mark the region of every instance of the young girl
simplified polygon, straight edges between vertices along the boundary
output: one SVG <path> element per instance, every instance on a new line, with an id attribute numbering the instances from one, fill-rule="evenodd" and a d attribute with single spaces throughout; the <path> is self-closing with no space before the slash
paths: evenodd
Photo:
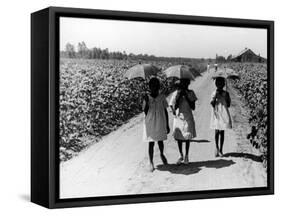
<path id="1" fill-rule="evenodd" d="M 214 64 L 215 70 L 216 73 L 218 69 L 218 64 L 216 63 Z"/>
<path id="2" fill-rule="evenodd" d="M 215 84 L 217 88 L 213 93 L 211 97 L 212 112 L 211 113 L 211 126 L 210 124 L 211 129 L 215 129 L 215 138 L 216 148 L 215 155 L 216 157 L 221 156 L 219 157 L 223 156 L 224 133 L 225 128 L 226 129 L 231 129 L 232 127 L 232 123 L 230 115 L 228 108 L 230 107 L 231 101 L 230 97 L 228 92 L 224 90 L 223 89 L 225 85 L 225 78 L 221 77 L 217 77 L 215 81 Z M 220 146 L 219 143 L 219 139 L 220 141 Z"/>
<path id="3" fill-rule="evenodd" d="M 154 153 L 154 142 L 158 142 L 160 152 L 160 156 L 162 160 L 163 164 L 167 164 L 167 160 L 164 154 L 164 147 L 163 140 L 167 140 L 167 135 L 170 131 L 168 121 L 168 114 L 167 109 L 168 105 L 165 96 L 161 94 L 159 94 L 160 84 L 159 80 L 156 78 L 151 78 L 149 82 L 150 95 L 146 95 L 144 99 L 143 108 L 145 115 L 144 133 L 144 137 L 145 141 L 149 142 L 149 152 L 150 172 L 154 171 L 153 155 Z"/>
<path id="4" fill-rule="evenodd" d="M 179 150 L 180 156 L 176 164 L 181 164 L 183 161 L 186 165 L 189 161 L 188 152 L 189 152 L 190 140 L 196 136 L 195 124 L 193 116 L 192 110 L 195 110 L 195 102 L 197 98 L 194 92 L 188 89 L 190 83 L 190 79 L 181 79 L 178 89 L 173 93 L 170 101 L 170 105 L 174 115 L 173 131 L 173 135 L 178 144 L 178 148 Z M 185 154 L 185 158 L 182 151 L 182 144 L 184 142 L 186 143 Z"/>

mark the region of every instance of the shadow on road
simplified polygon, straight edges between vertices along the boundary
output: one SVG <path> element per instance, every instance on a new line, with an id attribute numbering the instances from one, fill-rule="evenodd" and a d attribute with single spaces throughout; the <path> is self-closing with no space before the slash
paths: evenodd
<path id="1" fill-rule="evenodd" d="M 174 174 L 180 174 L 189 175 L 197 173 L 202 169 L 198 167 L 190 167 L 189 165 L 181 164 L 183 165 L 172 164 L 168 164 L 166 165 L 158 165 L 156 168 L 157 170 L 162 171 L 168 171 Z"/>
<path id="2" fill-rule="evenodd" d="M 200 161 L 196 162 L 191 162 L 188 164 L 187 165 L 185 164 L 178 165 L 176 164 L 158 165 L 157 168 L 160 171 L 168 171 L 175 174 L 180 174 L 189 175 L 197 173 L 204 167 L 209 168 L 215 168 L 217 169 L 227 167 L 232 165 L 236 163 L 232 160 L 219 159 L 219 160 Z"/>
<path id="3" fill-rule="evenodd" d="M 224 154 L 224 157 L 236 157 L 241 158 L 250 159 L 256 162 L 262 162 L 262 160 L 261 156 L 257 155 L 253 155 L 253 154 L 246 153 L 232 152 L 233 153 L 228 153 Z"/>
<path id="4" fill-rule="evenodd" d="M 190 140 L 190 142 L 203 143 L 207 143 L 211 142 L 208 140 L 202 139 L 200 140 Z"/>

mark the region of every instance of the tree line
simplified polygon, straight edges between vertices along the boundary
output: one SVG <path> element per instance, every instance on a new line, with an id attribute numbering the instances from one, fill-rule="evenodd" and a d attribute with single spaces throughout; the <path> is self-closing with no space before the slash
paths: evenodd
<path id="1" fill-rule="evenodd" d="M 153 55 L 143 54 L 135 54 L 131 53 L 127 54 L 124 50 L 123 52 L 117 51 L 109 51 L 108 48 L 104 49 L 99 48 L 95 47 L 91 48 L 88 48 L 84 41 L 80 42 L 79 42 L 77 46 L 77 50 L 76 50 L 74 45 L 70 43 L 66 43 L 64 51 L 60 52 L 61 57 L 66 58 L 73 58 L 94 59 L 107 59 L 126 60 L 130 59 L 131 60 L 135 60 L 160 61 L 176 61 L 181 62 L 193 60 L 194 61 L 200 61 L 200 62 L 208 60 L 210 62 L 214 61 L 211 59 L 205 59 L 203 58 L 199 59 L 194 58 L 172 57 L 158 57 Z"/>
<path id="2" fill-rule="evenodd" d="M 226 59 L 224 56 L 219 56 L 221 55 L 216 54 L 216 61 L 217 63 L 221 63 L 230 62 L 232 58 L 232 57 L 231 53 Z"/>

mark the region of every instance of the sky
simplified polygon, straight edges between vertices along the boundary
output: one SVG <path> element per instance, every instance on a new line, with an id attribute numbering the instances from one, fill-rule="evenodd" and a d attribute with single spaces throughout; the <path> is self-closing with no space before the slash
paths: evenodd
<path id="1" fill-rule="evenodd" d="M 140 22 L 79 18 L 74 18 L 62 17 L 60 20 L 60 50 L 64 50 L 67 42 L 71 43 L 77 48 L 78 42 L 84 41 L 88 48 L 98 47 L 103 49 L 107 48 L 111 51 L 126 51 L 127 54 L 131 53 L 138 54 L 146 54 L 158 56 L 173 57 L 202 58 L 215 58 L 216 54 L 221 55 L 226 57 L 231 54 L 235 55 L 245 48 L 250 48 L 257 54 L 267 58 L 267 29 L 242 28 L 179 24 Z"/>

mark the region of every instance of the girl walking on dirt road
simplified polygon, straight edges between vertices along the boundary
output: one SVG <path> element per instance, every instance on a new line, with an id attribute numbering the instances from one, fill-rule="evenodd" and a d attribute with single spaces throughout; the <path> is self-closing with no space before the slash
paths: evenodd
<path id="1" fill-rule="evenodd" d="M 195 110 L 195 103 L 197 98 L 193 90 L 189 90 L 188 87 L 190 83 L 190 79 L 181 79 L 178 89 L 172 95 L 170 102 L 170 106 L 172 110 L 174 115 L 173 130 L 173 135 L 178 144 L 178 148 L 179 150 L 180 156 L 177 162 L 177 164 L 183 163 L 183 161 L 186 165 L 189 161 L 188 153 L 189 153 L 190 140 L 196 136 L 195 123 L 192 111 Z M 184 142 L 186 143 L 185 150 L 185 158 L 182 150 L 182 143 Z"/>
<path id="2" fill-rule="evenodd" d="M 223 89 L 225 85 L 225 78 L 221 77 L 217 77 L 215 81 L 215 84 L 217 88 L 213 93 L 211 97 L 212 112 L 211 113 L 211 122 L 210 127 L 211 129 L 215 129 L 215 138 L 216 148 L 215 155 L 216 157 L 221 156 L 223 156 L 223 152 L 224 136 L 225 132 L 223 132 L 227 129 L 231 129 L 232 127 L 232 123 L 230 114 L 228 108 L 230 107 L 231 101 L 230 97 L 228 92 L 224 90 Z M 219 146 L 219 142 L 220 140 L 220 144 Z"/>
<path id="3" fill-rule="evenodd" d="M 156 78 L 151 78 L 149 82 L 150 95 L 145 95 L 143 103 L 143 110 L 145 114 L 144 129 L 144 140 L 149 143 L 149 152 L 150 172 L 154 171 L 153 155 L 154 153 L 154 142 L 158 142 L 160 152 L 160 156 L 163 164 L 167 164 L 167 160 L 164 154 L 164 145 L 163 141 L 167 139 L 167 135 L 170 131 L 168 120 L 168 114 L 167 110 L 168 104 L 165 96 L 159 93 L 160 85 L 160 81 Z"/>

